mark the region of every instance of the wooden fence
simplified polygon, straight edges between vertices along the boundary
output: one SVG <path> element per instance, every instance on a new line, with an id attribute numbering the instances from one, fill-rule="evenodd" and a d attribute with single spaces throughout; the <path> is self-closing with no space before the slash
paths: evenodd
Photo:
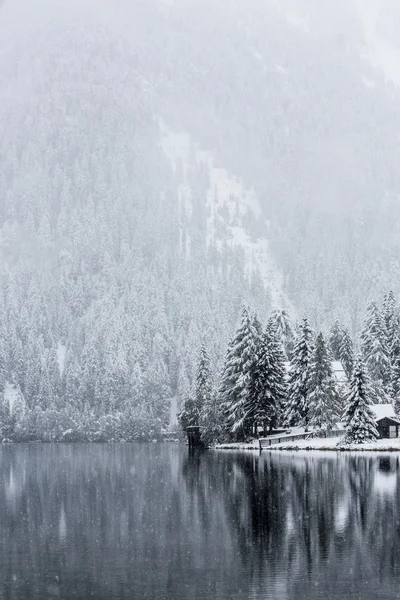
<path id="1" fill-rule="evenodd" d="M 345 430 L 331 430 L 333 431 L 326 432 L 322 431 L 317 433 L 318 435 L 312 432 L 306 432 L 299 434 L 289 434 L 282 436 L 277 437 L 273 436 L 268 437 L 264 438 L 259 438 L 260 451 L 274 445 L 287 442 L 289 443 L 300 440 L 309 440 L 317 438 L 328 438 L 337 437 L 341 436 L 345 434 Z"/>

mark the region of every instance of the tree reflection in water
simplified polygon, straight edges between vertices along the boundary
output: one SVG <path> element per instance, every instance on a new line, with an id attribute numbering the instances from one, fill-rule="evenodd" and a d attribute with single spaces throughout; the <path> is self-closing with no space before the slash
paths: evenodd
<path id="1" fill-rule="evenodd" d="M 215 599 L 264 598 L 269 599 L 398 598 L 400 536 L 399 529 L 399 460 L 396 455 L 269 453 L 262 454 L 202 451 L 189 454 L 186 447 L 165 444 L 119 445 L 1 445 L 0 450 L 0 598 L 21 599 L 66 598 Z"/>

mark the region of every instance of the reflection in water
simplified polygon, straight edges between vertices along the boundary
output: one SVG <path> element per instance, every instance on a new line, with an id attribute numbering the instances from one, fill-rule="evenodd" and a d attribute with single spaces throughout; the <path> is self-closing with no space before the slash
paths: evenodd
<path id="1" fill-rule="evenodd" d="M 294 599 L 397 598 L 400 578 L 399 461 L 396 455 L 384 456 L 357 454 L 313 454 L 265 453 L 260 457 L 252 453 L 196 452 L 189 454 L 186 447 L 175 445 L 121 445 L 0 445 L 0 599 L 24 600 L 50 598 L 143 599 Z"/>

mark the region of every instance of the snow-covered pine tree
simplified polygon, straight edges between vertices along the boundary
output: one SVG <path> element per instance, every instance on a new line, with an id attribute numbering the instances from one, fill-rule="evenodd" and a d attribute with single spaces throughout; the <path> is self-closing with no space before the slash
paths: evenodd
<path id="1" fill-rule="evenodd" d="M 256 311 L 254 311 L 252 315 L 252 324 L 255 331 L 258 336 L 261 336 L 263 332 L 263 330 L 261 322 Z"/>
<path id="2" fill-rule="evenodd" d="M 200 350 L 197 368 L 194 393 L 188 393 L 181 412 L 178 417 L 182 427 L 185 431 L 188 426 L 201 425 L 204 415 L 205 407 L 209 406 L 211 402 L 212 392 L 212 376 L 210 364 L 210 360 L 204 345 L 202 345 Z"/>
<path id="3" fill-rule="evenodd" d="M 244 410 L 249 399 L 250 385 L 255 364 L 258 341 L 258 336 L 253 324 L 249 309 L 245 306 L 242 311 L 241 322 L 234 337 L 230 343 L 226 354 L 221 381 L 220 391 L 221 401 L 224 407 L 225 429 L 239 437 L 245 437 L 249 430 L 248 416 Z"/>
<path id="4" fill-rule="evenodd" d="M 382 316 L 384 331 L 386 339 L 386 344 L 389 350 L 390 358 L 392 358 L 391 354 L 391 350 L 393 346 L 395 338 L 397 334 L 399 325 L 399 318 L 397 305 L 396 300 L 395 293 L 391 290 L 384 298 L 382 312 Z"/>
<path id="5" fill-rule="evenodd" d="M 390 361 L 389 350 L 386 344 L 385 335 L 381 328 L 381 320 L 377 317 L 374 326 L 372 340 L 372 344 L 370 348 L 370 352 L 367 358 L 367 364 L 368 370 L 373 381 L 380 381 L 385 387 L 390 379 Z"/>
<path id="6" fill-rule="evenodd" d="M 278 337 L 281 342 L 284 351 L 287 359 L 290 360 L 292 355 L 294 342 L 294 337 L 293 328 L 291 320 L 289 313 L 286 309 L 277 309 L 272 312 L 270 318 L 275 326 Z"/>
<path id="7" fill-rule="evenodd" d="M 391 396 L 395 413 L 400 416 L 400 356 L 398 356 L 395 361 L 394 365 L 392 365 L 391 374 Z"/>
<path id="8" fill-rule="evenodd" d="M 224 435 L 223 422 L 223 413 L 219 395 L 215 389 L 213 388 L 209 397 L 202 409 L 200 423 L 202 428 L 201 435 L 202 441 L 207 445 L 214 443 L 222 439 Z"/>
<path id="9" fill-rule="evenodd" d="M 353 443 L 359 444 L 377 439 L 378 433 L 376 429 L 375 418 L 371 408 L 372 400 L 368 377 L 362 356 L 361 354 L 357 359 L 354 368 L 347 400 L 344 418 L 346 433 L 341 443 L 348 444 Z"/>
<path id="10" fill-rule="evenodd" d="M 339 358 L 348 379 L 350 380 L 353 369 L 354 363 L 354 349 L 353 342 L 348 329 L 347 328 L 343 328 L 339 354 Z"/>
<path id="11" fill-rule="evenodd" d="M 257 358 L 252 377 L 248 401 L 245 407 L 245 411 L 252 423 L 263 426 L 265 431 L 268 427 L 271 429 L 275 427 L 280 419 L 282 409 L 286 396 L 286 379 L 285 356 L 282 349 L 281 341 L 277 333 L 274 321 L 270 319 L 265 330 L 260 339 L 258 347 Z"/>
<path id="12" fill-rule="evenodd" d="M 311 358 L 310 375 L 309 400 L 309 412 L 310 416 L 309 423 L 314 427 L 321 430 L 332 430 L 340 417 L 339 395 L 336 380 L 333 371 L 331 357 L 328 351 L 323 334 L 319 333 L 316 339 L 315 348 Z"/>
<path id="13" fill-rule="evenodd" d="M 393 338 L 392 345 L 390 353 L 390 383 L 388 387 L 388 394 L 392 400 L 395 410 L 396 414 L 400 414 L 400 334 L 396 331 Z"/>
<path id="14" fill-rule="evenodd" d="M 195 396 L 191 392 L 187 397 L 184 402 L 183 407 L 181 411 L 178 416 L 179 423 L 184 431 L 186 431 L 187 427 L 201 424 L 200 423 L 200 415 L 197 409 Z"/>
<path id="15" fill-rule="evenodd" d="M 340 348 L 342 337 L 343 331 L 341 326 L 338 320 L 335 320 L 330 330 L 329 340 L 332 353 L 333 357 L 336 361 L 340 360 Z"/>
<path id="16" fill-rule="evenodd" d="M 309 421 L 309 400 L 310 378 L 310 364 L 313 348 L 313 333 L 309 325 L 307 318 L 305 317 L 300 324 L 299 333 L 294 346 L 293 355 L 290 367 L 287 396 L 284 421 L 288 426 L 303 425 L 307 428 Z"/>
<path id="17" fill-rule="evenodd" d="M 212 393 L 213 385 L 213 380 L 209 356 L 204 345 L 202 345 L 200 351 L 196 375 L 195 392 L 196 402 L 200 412 L 205 404 L 209 401 Z"/>
<path id="18" fill-rule="evenodd" d="M 368 308 L 363 330 L 361 337 L 361 347 L 363 358 L 373 385 L 377 399 L 382 401 L 386 401 L 386 395 L 390 390 L 390 365 L 389 350 L 386 343 L 386 337 L 382 319 L 378 308 L 375 303 L 371 303 Z"/>
<path id="19" fill-rule="evenodd" d="M 383 338 L 375 337 L 367 362 L 368 370 L 373 381 L 382 383 L 385 389 L 390 380 L 390 361 L 388 349 Z"/>
<path id="20" fill-rule="evenodd" d="M 370 354 L 371 353 L 374 339 L 377 335 L 382 335 L 382 328 L 380 320 L 380 315 L 376 302 L 371 302 L 368 306 L 365 316 L 361 333 L 361 350 L 363 358 L 366 363 Z"/>
<path id="21" fill-rule="evenodd" d="M 7 379 L 7 335 L 6 328 L 4 323 L 0 321 L 0 394 L 2 393 L 5 387 Z"/>

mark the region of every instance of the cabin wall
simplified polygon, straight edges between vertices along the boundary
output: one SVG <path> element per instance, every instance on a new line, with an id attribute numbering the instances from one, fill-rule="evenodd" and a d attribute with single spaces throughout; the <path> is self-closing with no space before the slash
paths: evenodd
<path id="1" fill-rule="evenodd" d="M 388 417 L 386 417 L 376 422 L 378 423 L 376 425 L 380 440 L 383 438 L 388 439 L 392 438 L 393 439 L 399 437 L 400 425 L 395 421 Z"/>

